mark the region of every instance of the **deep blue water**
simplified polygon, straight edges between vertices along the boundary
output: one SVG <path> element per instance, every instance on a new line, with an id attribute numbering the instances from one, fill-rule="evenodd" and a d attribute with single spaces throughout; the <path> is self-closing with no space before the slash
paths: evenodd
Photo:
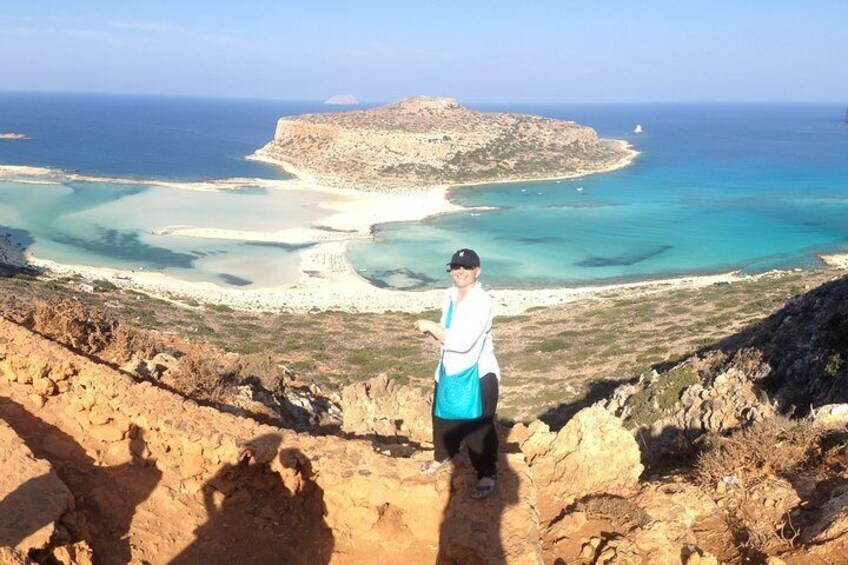
<path id="1" fill-rule="evenodd" d="M 242 159 L 273 138 L 277 120 L 280 116 L 327 111 L 328 107 L 316 102 L 290 102 L 182 97 L 140 96 L 93 94 L 0 93 L 0 132 L 26 133 L 31 139 L 17 142 L 0 140 L 0 164 L 42 166 L 82 172 L 89 175 L 178 180 L 216 179 L 238 177 L 281 178 L 285 176 L 277 168 Z"/>
<path id="2" fill-rule="evenodd" d="M 558 284 L 588 284 L 741 268 L 749 272 L 817 264 L 816 252 L 848 249 L 848 125 L 844 124 L 845 106 L 835 104 L 531 105 L 470 106 L 484 110 L 535 113 L 592 126 L 604 137 L 629 140 L 641 154 L 633 165 L 619 171 L 570 180 L 456 188 L 450 198 L 466 206 L 489 206 L 497 209 L 447 215 L 416 223 L 398 223 L 378 227 L 376 240 L 351 244 L 351 259 L 363 274 L 382 284 L 411 288 L 444 284 L 443 264 L 457 247 L 472 246 L 483 256 L 484 278 L 495 286 L 532 286 Z M 0 140 L 0 164 L 54 167 L 102 177 L 194 180 L 239 177 L 279 178 L 285 176 L 275 168 L 242 159 L 271 139 L 279 116 L 332 110 L 320 103 L 72 94 L 0 93 L 0 132 L 26 133 L 29 140 Z M 156 201 L 160 211 L 112 237 L 105 226 L 86 228 L 85 217 L 98 218 L 101 210 L 110 210 L 115 224 L 122 215 L 105 195 L 76 187 L 61 187 L 67 194 L 27 191 L 21 186 L 1 186 L 3 227 L 22 236 L 37 254 L 59 260 L 84 257 L 96 251 L 95 264 L 122 266 L 137 263 L 153 269 L 179 268 L 185 277 L 199 262 L 184 256 L 210 252 L 208 243 L 168 242 L 145 235 L 167 203 L 167 193 L 140 194 L 117 181 L 114 199 L 130 203 Z M 197 271 L 196 278 L 225 282 L 251 261 L 280 262 L 282 270 L 291 267 L 295 250 L 280 248 L 253 255 L 255 246 L 239 243 L 215 246 L 216 261 Z M 174 194 L 175 205 L 190 210 L 191 224 L 202 225 L 206 203 L 210 225 L 220 224 L 223 207 L 248 214 L 252 191 L 246 190 L 220 201 Z M 292 197 L 291 211 L 277 198 L 274 205 L 289 222 L 305 200 Z M 263 220 L 262 230 L 273 229 L 273 217 Z M 150 255 L 138 242 L 161 249 Z M 645 128 L 641 136 L 631 133 L 638 122 Z M 52 222 L 50 215 L 63 215 L 63 222 Z"/>

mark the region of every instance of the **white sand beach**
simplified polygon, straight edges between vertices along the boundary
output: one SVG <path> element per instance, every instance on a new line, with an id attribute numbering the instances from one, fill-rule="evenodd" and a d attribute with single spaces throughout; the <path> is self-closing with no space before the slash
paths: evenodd
<path id="1" fill-rule="evenodd" d="M 818 256 L 826 265 L 842 269 L 848 269 L 848 253 L 843 253 L 841 254 L 819 254 Z"/>

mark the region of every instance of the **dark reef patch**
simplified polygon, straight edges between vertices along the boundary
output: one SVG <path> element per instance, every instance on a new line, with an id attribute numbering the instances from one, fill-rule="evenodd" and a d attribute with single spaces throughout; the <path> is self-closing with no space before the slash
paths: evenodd
<path id="1" fill-rule="evenodd" d="M 270 247 L 282 249 L 288 251 L 294 251 L 313 247 L 317 243 L 307 243 L 291 244 L 282 242 L 264 241 L 246 241 L 245 244 L 251 246 Z"/>
<path id="2" fill-rule="evenodd" d="M 218 277 L 226 283 L 233 286 L 248 286 L 254 282 L 237 276 L 226 273 L 219 273 Z"/>
<path id="3" fill-rule="evenodd" d="M 388 287 L 402 288 L 406 290 L 412 290 L 424 288 L 437 280 L 428 276 L 408 268 L 395 269 L 380 271 L 376 271 L 368 275 L 360 274 L 373 285 L 379 288 L 390 288 Z M 385 281 L 389 278 L 400 275 L 411 281 L 411 284 L 399 285 L 391 285 Z"/>
<path id="4" fill-rule="evenodd" d="M 193 254 L 175 252 L 164 248 L 153 246 L 143 243 L 139 239 L 139 234 L 135 232 L 122 232 L 114 229 L 97 227 L 99 239 L 87 239 L 66 234 L 51 234 L 50 238 L 55 242 L 73 246 L 107 257 L 113 257 L 131 261 L 135 261 L 154 268 L 176 267 L 191 268 L 196 258 Z"/>
<path id="5" fill-rule="evenodd" d="M 592 267 L 629 266 L 646 260 L 661 254 L 673 246 L 665 245 L 645 252 L 619 256 L 615 257 L 591 256 L 575 264 L 581 267 Z"/>

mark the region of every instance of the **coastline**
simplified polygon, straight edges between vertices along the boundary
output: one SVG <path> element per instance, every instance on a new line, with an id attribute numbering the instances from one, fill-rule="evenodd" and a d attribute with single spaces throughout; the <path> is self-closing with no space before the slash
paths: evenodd
<path id="1" fill-rule="evenodd" d="M 93 281 L 106 280 L 121 288 L 144 292 L 169 301 L 194 300 L 204 304 L 222 304 L 241 310 L 266 312 L 326 310 L 337 310 L 362 313 L 382 313 L 390 311 L 414 313 L 437 308 L 444 290 L 407 291 L 378 288 L 361 277 L 346 257 L 347 241 L 336 241 L 305 250 L 302 258 L 300 279 L 289 285 L 257 289 L 243 289 L 223 287 L 210 282 L 190 282 L 154 272 L 123 271 L 118 269 L 57 263 L 11 249 L 8 241 L 0 236 L 0 262 L 45 271 L 54 277 L 81 276 Z M 701 288 L 722 284 L 730 284 L 789 274 L 794 271 L 771 271 L 754 275 L 744 275 L 733 271 L 721 274 L 686 276 L 664 279 L 585 287 L 524 289 L 489 289 L 497 315 L 520 315 L 530 308 L 556 306 L 583 300 L 601 300 L 622 297 L 635 297 L 683 289 Z"/>
<path id="2" fill-rule="evenodd" d="M 92 280 L 103 279 L 123 288 L 138 290 L 169 300 L 190 299 L 209 304 L 224 304 L 241 310 L 276 311 L 341 310 L 356 312 L 418 312 L 437 307 L 444 290 L 408 291 L 378 288 L 362 277 L 349 261 L 346 251 L 349 241 L 371 237 L 374 225 L 398 221 L 418 221 L 434 215 L 472 209 L 452 204 L 447 197 L 448 190 L 468 184 L 433 187 L 426 192 L 390 194 L 323 186 L 307 175 L 303 178 L 275 180 L 257 179 L 230 179 L 198 182 L 134 181 L 139 183 L 189 190 L 233 190 L 246 184 L 281 190 L 316 190 L 331 196 L 320 204 L 331 214 L 312 226 L 272 232 L 259 232 L 178 226 L 165 227 L 153 233 L 191 237 L 278 242 L 294 244 L 315 244 L 300 251 L 300 274 L 292 284 L 256 289 L 244 289 L 219 286 L 211 282 L 190 282 L 160 273 L 58 263 L 15 249 L 6 238 L 0 237 L 0 262 L 43 270 L 55 276 L 78 275 Z M 624 295 L 635 296 L 686 288 L 699 288 L 713 285 L 753 280 L 791 271 L 772 271 L 755 275 L 743 275 L 735 271 L 721 274 L 685 276 L 587 287 L 523 289 L 492 289 L 491 293 L 498 315 L 518 315 L 533 307 L 546 307 L 582 300 L 597 300 Z M 105 179 L 80 175 L 66 175 L 60 171 L 37 167 L 0 166 L 0 179 L 20 175 L 38 177 L 85 179 L 94 182 L 127 182 L 123 179 Z M 827 264 L 848 268 L 847 253 L 839 264 L 822 258 Z M 633 150 L 633 155 L 621 160 L 616 168 L 627 166 L 638 153 Z"/>

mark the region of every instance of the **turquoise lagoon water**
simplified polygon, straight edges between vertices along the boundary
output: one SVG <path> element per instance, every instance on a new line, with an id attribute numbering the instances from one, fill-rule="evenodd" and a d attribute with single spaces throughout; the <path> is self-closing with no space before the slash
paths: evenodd
<path id="1" fill-rule="evenodd" d="M 23 242 L 36 256 L 66 263 L 160 272 L 186 280 L 215 282 L 226 286 L 267 287 L 293 281 L 297 274 L 298 258 L 296 251 L 304 246 L 195 238 L 155 234 L 161 228 L 185 226 L 257 231 L 271 231 L 304 225 L 325 214 L 317 207 L 320 196 L 314 193 L 267 190 L 247 188 L 233 192 L 201 192 L 164 187 L 102 182 L 68 182 L 56 185 L 47 185 L 0 182 L 0 234 L 11 233 L 15 242 Z"/>
<path id="2" fill-rule="evenodd" d="M 817 252 L 848 249 L 848 126 L 843 122 L 844 108 L 836 105 L 687 105 L 555 106 L 510 106 L 510 110 L 538 113 L 591 125 L 604 137 L 627 139 L 641 154 L 632 166 L 610 173 L 569 180 L 456 188 L 450 198 L 463 206 L 496 208 L 437 217 L 422 223 L 398 223 L 380 227 L 375 241 L 355 244 L 350 252 L 354 263 L 377 284 L 411 288 L 444 285 L 444 263 L 456 248 L 468 246 L 481 252 L 485 280 L 496 286 L 523 287 L 555 285 L 582 285 L 741 269 L 747 272 L 818 265 Z M 645 134 L 632 134 L 636 122 L 643 125 Z"/>
<path id="3" fill-rule="evenodd" d="M 457 247 L 471 246 L 482 254 L 485 280 L 494 286 L 522 287 L 589 284 L 741 269 L 749 271 L 817 265 L 817 252 L 848 249 L 848 126 L 843 122 L 844 106 L 832 105 L 520 105 L 472 106 L 482 110 L 527 112 L 576 121 L 595 128 L 601 136 L 629 140 L 641 154 L 632 166 L 615 172 L 570 180 L 456 188 L 450 198 L 465 206 L 494 208 L 435 217 L 423 222 L 378 226 L 375 240 L 351 245 L 351 260 L 373 283 L 407 289 L 445 285 L 444 262 Z M 58 261 L 161 271 L 191 280 L 208 280 L 224 285 L 269 286 L 292 279 L 298 248 L 153 235 L 149 231 L 174 224 L 273 231 L 308 222 L 320 216 L 315 195 L 244 188 L 234 193 L 202 193 L 125 183 L 68 183 L 46 186 L 8 182 L 0 185 L 0 229 L 37 255 Z M 31 140 L 0 140 L 0 164 L 45 166 L 122 179 L 200 180 L 239 177 L 281 178 L 278 169 L 242 159 L 272 137 L 277 117 L 330 109 L 317 103 L 63 94 L 6 94 L 0 94 L 0 132 L 27 133 Z M 632 134 L 636 122 L 643 125 L 645 134 Z"/>
<path id="4" fill-rule="evenodd" d="M 16 244 L 39 257 L 67 263 L 161 272 L 190 281 L 210 281 L 223 286 L 268 287 L 295 280 L 301 246 L 238 241 L 210 240 L 152 233 L 170 225 L 257 231 L 274 231 L 304 225 L 327 214 L 318 208 L 319 195 L 298 191 L 263 190 L 248 183 L 237 191 L 202 192 L 138 184 L 138 179 L 189 181 L 234 178 L 286 178 L 279 169 L 243 159 L 272 138 L 278 116 L 328 110 L 318 103 L 253 101 L 80 94 L 46 94 L 0 93 L 0 132 L 26 133 L 30 140 L 0 140 L 0 164 L 49 167 L 104 178 L 118 178 L 117 182 L 62 182 L 51 185 L 0 181 L 0 236 L 9 233 Z"/>

